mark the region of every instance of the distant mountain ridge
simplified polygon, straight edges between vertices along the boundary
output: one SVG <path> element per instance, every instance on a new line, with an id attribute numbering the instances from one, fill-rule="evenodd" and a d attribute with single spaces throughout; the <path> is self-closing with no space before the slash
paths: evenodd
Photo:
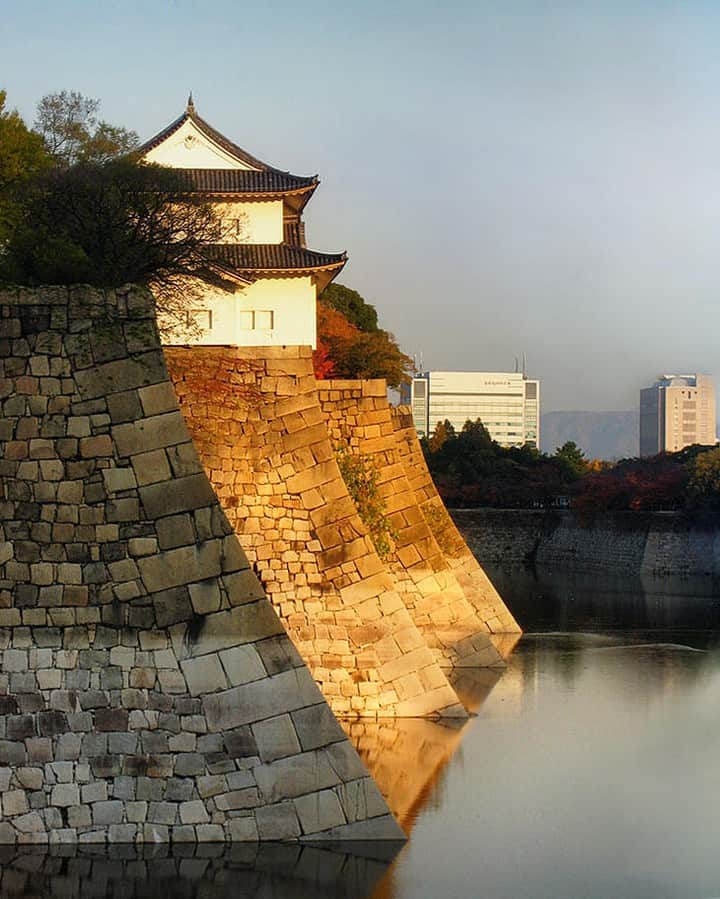
<path id="1" fill-rule="evenodd" d="M 574 441 L 589 459 L 613 460 L 639 456 L 639 411 L 627 411 L 590 412 L 586 411 L 561 411 L 544 413 L 541 417 L 541 450 L 550 454 L 567 441 Z"/>

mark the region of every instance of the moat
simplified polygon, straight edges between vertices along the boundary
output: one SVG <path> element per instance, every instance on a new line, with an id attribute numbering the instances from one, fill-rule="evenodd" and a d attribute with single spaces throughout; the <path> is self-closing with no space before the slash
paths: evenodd
<path id="1" fill-rule="evenodd" d="M 477 715 L 459 729 L 421 720 L 351 726 L 353 740 L 411 839 L 396 857 L 374 844 L 326 849 L 293 846 L 113 847 L 95 852 L 62 847 L 52 855 L 3 848 L 1 895 L 151 896 L 160 889 L 176 897 L 355 897 L 359 899 L 469 899 L 473 897 L 694 897 L 718 895 L 720 864 L 715 845 L 720 819 L 720 727 L 717 710 L 720 693 L 720 631 L 717 600 L 692 582 L 624 583 L 621 579 L 554 575 L 522 569 L 489 572 L 526 630 L 502 674 L 470 671 L 455 678 L 460 695 Z"/>

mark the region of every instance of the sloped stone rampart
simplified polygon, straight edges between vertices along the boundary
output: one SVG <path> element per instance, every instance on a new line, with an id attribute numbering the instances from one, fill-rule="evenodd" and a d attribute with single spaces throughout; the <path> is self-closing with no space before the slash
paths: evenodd
<path id="1" fill-rule="evenodd" d="M 192 348 L 166 348 L 170 370 L 185 418 L 211 482 L 277 612 L 336 714 L 345 717 L 466 715 L 400 596 L 393 578 L 379 558 L 342 480 L 319 401 L 309 348 Z"/>
<path id="2" fill-rule="evenodd" d="M 491 633 L 520 633 L 520 628 L 480 565 L 475 558 L 456 527 L 436 489 L 423 455 L 414 426 L 410 408 L 399 406 L 391 410 L 402 465 L 427 523 L 465 594 Z"/>
<path id="3" fill-rule="evenodd" d="M 6 291 L 0 298 L 0 843 L 121 843 L 396 838 L 402 834 L 293 646 L 254 574 L 206 477 L 181 415 L 159 344 L 150 295 L 134 290 L 105 293 L 82 288 Z"/>
<path id="4" fill-rule="evenodd" d="M 394 532 L 393 545 L 386 560 L 413 620 L 442 665 L 454 667 L 501 666 L 505 663 L 490 639 L 487 626 L 467 599 L 420 509 L 401 460 L 397 436 L 387 398 L 387 389 L 385 380 L 328 380 L 318 382 L 318 393 L 333 445 L 347 448 L 351 454 L 363 458 L 375 475 L 379 496 L 383 501 L 388 521 Z"/>

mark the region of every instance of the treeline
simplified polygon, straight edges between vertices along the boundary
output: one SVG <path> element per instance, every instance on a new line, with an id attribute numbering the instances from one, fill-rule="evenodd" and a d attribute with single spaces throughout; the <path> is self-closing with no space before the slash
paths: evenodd
<path id="1" fill-rule="evenodd" d="M 720 448 L 693 446 L 676 453 L 669 453 L 642 459 L 625 459 L 615 463 L 587 459 L 574 442 L 567 442 L 551 455 L 540 452 L 530 445 L 517 448 L 504 448 L 493 440 L 481 421 L 469 422 L 457 433 L 449 422 L 439 422 L 431 436 L 421 440 L 428 466 L 441 495 L 448 504 L 522 508 L 572 507 L 586 512 L 625 510 L 661 510 L 720 511 Z"/>

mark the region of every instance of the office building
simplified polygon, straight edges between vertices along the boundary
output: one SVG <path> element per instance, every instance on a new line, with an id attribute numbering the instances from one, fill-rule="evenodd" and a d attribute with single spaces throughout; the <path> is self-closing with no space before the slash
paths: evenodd
<path id="1" fill-rule="evenodd" d="M 527 443 L 539 448 L 540 396 L 540 381 L 528 379 L 523 373 L 485 372 L 424 371 L 417 374 L 403 391 L 402 401 L 411 407 L 416 429 L 420 437 L 432 434 L 437 422 L 448 420 L 458 432 L 468 420 L 481 420 L 494 440 L 504 447 L 521 446 Z"/>
<path id="2" fill-rule="evenodd" d="M 663 452 L 676 452 L 691 444 L 716 445 L 716 412 L 714 383 L 711 377 L 702 374 L 682 375 L 666 374 L 659 377 L 655 384 L 640 391 L 640 456 L 650 456 Z"/>

